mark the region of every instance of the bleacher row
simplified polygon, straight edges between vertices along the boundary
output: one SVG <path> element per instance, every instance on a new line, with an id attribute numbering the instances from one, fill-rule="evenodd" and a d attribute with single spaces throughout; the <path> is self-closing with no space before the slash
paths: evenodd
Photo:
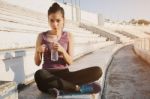
<path id="1" fill-rule="evenodd" d="M 124 43 L 132 41 L 132 39 L 126 35 L 123 35 L 121 30 L 121 33 L 116 32 L 112 30 L 105 27 L 101 27 L 101 29 L 106 31 L 112 34 L 117 36 L 118 37 L 119 37 L 121 42 Z"/>
<path id="2" fill-rule="evenodd" d="M 133 38 L 145 38 L 149 36 L 150 35 L 148 35 L 144 32 L 150 32 L 149 27 L 150 26 L 141 26 L 127 25 L 114 24 L 107 23 L 105 24 L 105 28 L 108 27 L 106 28 L 113 31 L 115 31 L 113 32 L 117 34 L 118 32 L 116 33 L 116 30 L 117 31 L 126 32 L 124 33 L 123 34 L 123 35 L 126 34 L 127 37 L 131 38 L 135 37 Z"/>
<path id="3" fill-rule="evenodd" d="M 26 9 L 22 8 L 21 7 L 8 4 L 6 2 L 0 1 L 0 31 L 0 61 L 1 68 L 0 77 L 0 99 L 18 99 L 17 95 L 16 84 L 23 84 L 21 83 L 27 84 L 33 80 L 33 76 L 35 71 L 41 68 L 42 67 L 36 67 L 34 63 L 34 52 L 35 42 L 38 34 L 49 29 L 46 15 Z M 90 52 L 95 51 L 95 50 L 116 43 L 113 41 L 106 41 L 106 37 L 99 37 L 99 35 L 87 30 L 78 27 L 77 25 L 68 23 L 68 26 L 66 22 L 66 24 L 64 30 L 64 31 L 68 31 L 72 33 L 74 38 L 74 54 L 73 58 L 76 59 Z M 13 81 L 16 83 L 10 82 L 4 82 L 3 84 L 3 81 Z M 8 90 L 11 89 L 13 90 Z"/>

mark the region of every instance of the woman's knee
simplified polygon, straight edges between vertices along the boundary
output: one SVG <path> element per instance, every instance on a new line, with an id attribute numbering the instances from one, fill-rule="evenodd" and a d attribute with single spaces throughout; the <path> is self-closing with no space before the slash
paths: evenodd
<path id="1" fill-rule="evenodd" d="M 43 69 L 40 69 L 36 71 L 34 75 L 34 77 L 37 87 L 40 91 L 45 92 L 47 91 L 47 85 L 44 80 L 44 78 L 48 75 L 48 71 Z"/>
<path id="2" fill-rule="evenodd" d="M 102 69 L 100 67 L 96 66 L 92 68 L 95 69 L 93 71 L 95 72 L 93 72 L 96 79 L 97 81 L 102 75 Z"/>
<path id="3" fill-rule="evenodd" d="M 40 79 L 40 75 L 42 70 L 40 69 L 41 70 L 37 70 L 34 75 L 35 82 L 36 82 Z"/>
<path id="4" fill-rule="evenodd" d="M 35 81 L 38 81 L 45 78 L 48 74 L 49 75 L 48 71 L 43 69 L 40 69 L 36 71 L 34 75 Z"/>

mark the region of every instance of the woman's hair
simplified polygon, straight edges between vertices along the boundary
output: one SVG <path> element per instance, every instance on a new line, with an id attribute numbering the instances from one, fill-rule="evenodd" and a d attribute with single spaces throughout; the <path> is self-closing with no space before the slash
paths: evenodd
<path id="1" fill-rule="evenodd" d="M 61 12 L 63 19 L 64 17 L 64 10 L 59 4 L 55 2 L 56 3 L 51 4 L 53 5 L 48 9 L 48 16 L 53 13 L 55 13 L 59 11 Z"/>

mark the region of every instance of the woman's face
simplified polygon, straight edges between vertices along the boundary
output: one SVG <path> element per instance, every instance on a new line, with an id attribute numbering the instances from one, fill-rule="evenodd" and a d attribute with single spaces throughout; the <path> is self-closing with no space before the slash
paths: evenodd
<path id="1" fill-rule="evenodd" d="M 50 26 L 52 30 L 58 32 L 56 31 L 61 31 L 63 29 L 64 25 L 64 19 L 61 12 L 59 11 L 55 13 L 51 13 L 48 17 L 48 21 Z"/>

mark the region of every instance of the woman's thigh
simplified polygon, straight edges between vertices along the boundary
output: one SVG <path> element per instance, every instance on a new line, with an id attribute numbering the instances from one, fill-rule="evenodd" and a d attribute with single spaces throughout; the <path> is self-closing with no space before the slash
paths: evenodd
<path id="1" fill-rule="evenodd" d="M 100 67 L 96 66 L 92 67 L 91 67 L 83 69 L 77 71 L 71 72 L 69 70 L 65 70 L 54 72 L 53 74 L 63 79 L 73 83 L 76 84 L 82 85 L 83 84 L 92 82 L 97 80 L 101 77 L 102 73 L 102 71 Z"/>

